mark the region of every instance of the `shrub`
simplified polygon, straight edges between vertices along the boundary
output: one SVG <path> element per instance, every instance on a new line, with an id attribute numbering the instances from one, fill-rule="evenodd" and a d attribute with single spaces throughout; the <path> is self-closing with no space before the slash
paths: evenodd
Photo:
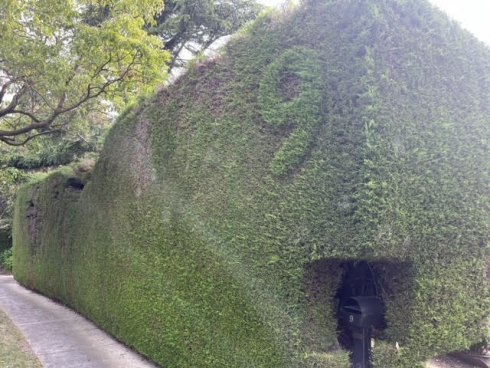
<path id="1" fill-rule="evenodd" d="M 0 254 L 0 268 L 2 268 L 6 271 L 8 272 L 12 272 L 13 256 L 11 247 L 10 249 L 5 250 L 1 253 Z"/>
<path id="2" fill-rule="evenodd" d="M 337 311 L 346 265 L 367 264 L 377 279 L 373 286 L 386 303 L 387 329 L 378 333 L 373 356 L 376 367 L 416 367 L 424 359 L 450 351 L 465 349 L 483 339 L 490 300 L 486 273 L 488 258 L 489 183 L 490 51 L 424 1 L 364 0 L 308 1 L 303 9 L 282 19 L 265 15 L 229 44 L 221 58 L 197 65 L 173 85 L 127 111 L 111 131 L 88 183 L 68 169 L 21 189 L 17 198 L 14 225 L 14 275 L 21 283 L 67 303 L 135 349 L 166 367 L 297 367 L 347 364 L 347 353 L 338 351 Z"/>

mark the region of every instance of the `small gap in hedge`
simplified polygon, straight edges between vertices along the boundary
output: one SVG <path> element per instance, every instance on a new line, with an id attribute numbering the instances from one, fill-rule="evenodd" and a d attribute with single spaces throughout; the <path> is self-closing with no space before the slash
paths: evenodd
<path id="1" fill-rule="evenodd" d="M 337 334 L 339 343 L 342 348 L 349 350 L 353 350 L 353 341 L 352 330 L 342 322 L 340 314 L 340 306 L 342 302 L 351 297 L 368 296 L 374 296 L 383 299 L 383 289 L 381 277 L 374 264 L 379 262 L 369 262 L 365 260 L 349 260 L 340 263 L 343 271 L 342 279 L 335 295 L 337 308 L 336 309 L 338 325 L 337 330 Z M 373 328 L 373 337 L 380 337 L 382 331 Z"/>
<path id="2" fill-rule="evenodd" d="M 66 185 L 67 187 L 78 191 L 82 191 L 83 190 L 85 185 L 82 181 L 81 179 L 73 177 L 67 179 Z"/>
<path id="3" fill-rule="evenodd" d="M 347 350 L 352 350 L 352 333 L 340 321 L 340 315 L 339 311 L 342 300 L 355 296 L 376 296 L 380 298 L 388 305 L 397 306 L 401 300 L 406 300 L 405 293 L 410 289 L 412 282 L 412 268 L 410 263 L 389 259 L 372 260 L 358 259 L 336 259 L 322 259 L 311 263 L 306 266 L 305 290 L 308 308 L 308 322 L 303 331 L 307 345 L 314 351 L 329 351 L 341 348 Z M 385 339 L 384 329 L 373 331 L 373 338 L 381 340 Z M 326 331 L 336 332 L 336 340 L 324 342 L 327 336 Z M 409 304 L 404 307 L 409 308 Z"/>

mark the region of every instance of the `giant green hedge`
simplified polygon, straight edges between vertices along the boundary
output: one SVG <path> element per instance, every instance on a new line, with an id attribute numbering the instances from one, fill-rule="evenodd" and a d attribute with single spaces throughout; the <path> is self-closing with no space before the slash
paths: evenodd
<path id="1" fill-rule="evenodd" d="M 490 50 L 423 0 L 310 0 L 302 8 L 282 15 L 266 14 L 232 40 L 221 57 L 195 66 L 177 82 L 124 114 L 111 132 L 89 183 L 83 183 L 68 171 L 52 174 L 48 179 L 23 188 L 17 198 L 14 226 L 14 276 L 23 284 L 72 306 L 124 342 L 165 367 L 348 367 L 348 358 L 337 342 L 336 293 L 342 280 L 343 264 L 368 261 L 377 277 L 380 293 L 387 306 L 387 329 L 378 335 L 373 354 L 374 367 L 410 368 L 437 354 L 467 348 L 483 340 L 490 303 L 487 271 L 489 255 L 489 194 Z"/>

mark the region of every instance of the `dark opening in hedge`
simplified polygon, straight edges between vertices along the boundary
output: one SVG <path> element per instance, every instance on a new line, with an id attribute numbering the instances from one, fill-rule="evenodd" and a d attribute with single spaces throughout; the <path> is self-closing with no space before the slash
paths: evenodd
<path id="1" fill-rule="evenodd" d="M 305 333 L 308 338 L 310 347 L 317 351 L 326 351 L 338 346 L 348 350 L 352 350 L 352 332 L 340 322 L 340 315 L 339 311 L 342 300 L 355 296 L 376 296 L 383 300 L 387 308 L 387 324 L 383 327 L 389 327 L 391 318 L 401 313 L 406 314 L 410 306 L 413 274 L 412 265 L 408 262 L 402 262 L 395 260 L 332 259 L 322 259 L 307 265 L 305 284 L 305 289 L 308 300 L 308 308 L 309 322 L 305 329 Z M 325 341 L 324 331 L 337 331 L 336 341 L 330 341 L 326 344 L 320 341 Z M 373 339 L 384 339 L 386 331 L 382 328 L 373 332 Z"/>
<path id="2" fill-rule="evenodd" d="M 67 179 L 67 187 L 77 190 L 82 191 L 84 188 L 85 184 L 79 178 L 71 177 Z"/>
<path id="3" fill-rule="evenodd" d="M 345 349 L 352 350 L 353 344 L 352 330 L 343 321 L 340 314 L 340 310 L 339 306 L 343 305 L 343 301 L 352 297 L 363 296 L 374 296 L 383 299 L 383 288 L 378 268 L 368 261 L 362 260 L 343 261 L 340 265 L 343 273 L 341 282 L 336 292 L 335 296 L 337 308 L 336 312 L 338 323 L 337 331 L 339 344 Z M 386 328 L 386 324 L 380 329 L 373 329 L 373 337 L 380 337 L 382 329 Z"/>

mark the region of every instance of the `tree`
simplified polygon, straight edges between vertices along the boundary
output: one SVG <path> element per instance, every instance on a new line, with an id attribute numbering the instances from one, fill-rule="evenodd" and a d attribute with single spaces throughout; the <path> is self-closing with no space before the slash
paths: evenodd
<path id="1" fill-rule="evenodd" d="M 72 125 L 74 118 L 89 114 L 93 106 L 98 106 L 101 100 L 109 101 L 119 107 L 139 93 L 150 91 L 165 80 L 168 71 L 184 65 L 183 50 L 194 55 L 206 49 L 220 37 L 231 34 L 246 22 L 254 18 L 261 8 L 254 0 L 167 0 L 163 5 L 163 0 L 141 0 L 137 2 L 130 0 L 4 0 L 0 5 L 0 16 L 3 20 L 0 27 L 0 141 L 14 146 L 23 145 L 35 137 L 61 131 Z"/>
<path id="2" fill-rule="evenodd" d="M 57 167 L 61 165 L 67 165 L 89 153 L 95 153 L 100 150 L 107 131 L 113 121 L 113 117 L 106 115 L 103 111 L 97 110 L 95 106 L 90 106 L 91 111 L 83 111 L 70 119 L 70 124 L 56 132 L 53 132 L 49 135 L 40 136 L 25 145 L 17 146 L 0 145 L 0 171 L 9 168 L 14 168 L 30 172 L 38 170 L 49 170 Z"/>
<path id="3" fill-rule="evenodd" d="M 0 140 L 10 145 L 22 145 L 38 136 L 53 133 L 67 125 L 81 109 L 97 101 L 108 100 L 119 106 L 139 93 L 151 91 L 165 80 L 169 53 L 164 50 L 161 39 L 146 32 L 145 26 L 154 22 L 154 17 L 163 10 L 163 0 L 141 0 L 137 2 L 130 0 L 3 0 L 0 4 L 0 109 Z M 86 21 L 88 13 L 94 6 L 109 9 L 111 16 L 94 25 Z"/>
<path id="4" fill-rule="evenodd" d="M 10 228 L 12 217 L 14 196 L 18 186 L 25 182 L 29 176 L 23 171 L 13 168 L 0 169 L 0 233 L 4 232 Z"/>
<path id="5" fill-rule="evenodd" d="M 183 66 L 186 62 L 182 58 L 183 51 L 187 51 L 193 56 L 205 50 L 217 40 L 236 31 L 247 22 L 255 18 L 262 7 L 253 0 L 166 0 L 165 9 L 156 18 L 156 25 L 148 28 L 150 34 L 157 35 L 163 40 L 165 47 L 172 55 L 170 69 Z"/>

